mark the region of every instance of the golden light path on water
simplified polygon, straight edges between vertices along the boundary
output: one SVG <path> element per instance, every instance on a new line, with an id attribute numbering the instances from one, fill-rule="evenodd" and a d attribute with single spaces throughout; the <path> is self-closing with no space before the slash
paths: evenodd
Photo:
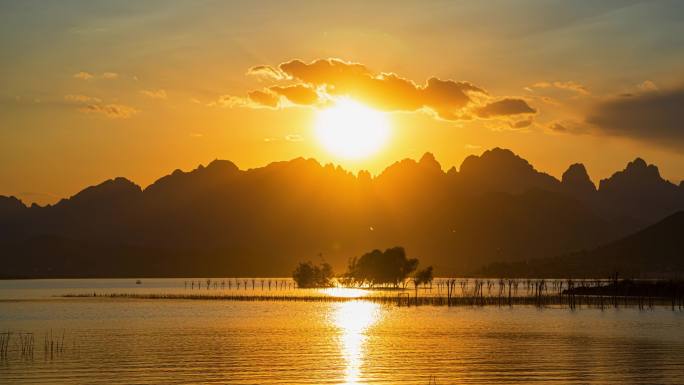
<path id="1" fill-rule="evenodd" d="M 368 295 L 368 291 L 362 289 L 352 288 L 334 287 L 330 288 L 320 289 L 321 292 L 325 294 L 333 297 L 354 298 L 363 297 Z"/>
<path id="2" fill-rule="evenodd" d="M 361 365 L 363 364 L 365 353 L 365 344 L 368 329 L 378 321 L 380 317 L 380 305 L 362 300 L 335 304 L 335 308 L 333 312 L 332 322 L 340 330 L 339 341 L 343 356 L 346 362 L 345 379 L 344 384 L 348 385 L 359 384 Z"/>

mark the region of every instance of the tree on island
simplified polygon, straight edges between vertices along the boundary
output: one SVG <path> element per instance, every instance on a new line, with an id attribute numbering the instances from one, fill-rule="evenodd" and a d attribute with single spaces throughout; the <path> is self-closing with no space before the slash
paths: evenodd
<path id="1" fill-rule="evenodd" d="M 310 260 L 305 262 L 300 262 L 296 269 L 292 272 L 292 277 L 299 288 L 331 287 L 332 285 L 333 271 L 331 265 L 325 262 L 318 265 L 313 264 Z"/>
<path id="2" fill-rule="evenodd" d="M 429 266 L 422 270 L 416 272 L 413 276 L 412 280 L 414 284 L 415 294 L 417 299 L 417 293 L 418 287 L 422 284 L 424 285 L 432 282 L 434 278 L 433 275 L 433 266 Z"/>
<path id="3" fill-rule="evenodd" d="M 404 283 L 411 273 L 415 271 L 418 265 L 418 258 L 407 259 L 405 251 L 403 247 L 394 247 L 382 251 L 377 249 L 358 257 L 351 258 L 348 265 L 348 270 L 345 277 L 347 282 L 357 286 L 367 285 L 372 288 L 376 285 L 393 285 L 395 288 Z"/>

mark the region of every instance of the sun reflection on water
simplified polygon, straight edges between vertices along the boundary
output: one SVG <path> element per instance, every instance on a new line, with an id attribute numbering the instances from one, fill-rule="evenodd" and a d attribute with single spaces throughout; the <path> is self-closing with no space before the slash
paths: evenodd
<path id="1" fill-rule="evenodd" d="M 334 287 L 332 288 L 326 288 L 320 290 L 325 294 L 333 297 L 354 298 L 363 297 L 369 294 L 366 290 L 353 288 Z"/>
<path id="2" fill-rule="evenodd" d="M 380 317 L 380 306 L 374 303 L 363 301 L 353 301 L 336 304 L 332 319 L 335 326 L 339 328 L 340 332 L 339 338 L 343 356 L 346 362 L 345 379 L 344 384 L 350 385 L 359 383 L 360 370 L 364 360 L 364 351 L 368 328 L 377 322 Z"/>

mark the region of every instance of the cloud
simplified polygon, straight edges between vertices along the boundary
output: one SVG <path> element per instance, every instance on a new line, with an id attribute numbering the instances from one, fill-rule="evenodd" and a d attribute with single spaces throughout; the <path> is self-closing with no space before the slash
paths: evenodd
<path id="1" fill-rule="evenodd" d="M 546 96 L 543 96 L 535 98 L 541 100 L 542 102 L 555 107 L 561 106 L 561 102 L 553 98 Z"/>
<path id="2" fill-rule="evenodd" d="M 71 102 L 82 103 L 100 103 L 101 99 L 84 95 L 76 94 L 68 94 L 64 96 L 64 99 Z"/>
<path id="3" fill-rule="evenodd" d="M 255 76 L 262 79 L 278 80 L 282 80 L 287 79 L 287 75 L 278 69 L 270 66 L 264 65 L 259 65 L 261 66 L 256 66 L 249 68 L 246 74 L 251 76 Z"/>
<path id="4" fill-rule="evenodd" d="M 477 109 L 476 108 L 476 113 L 479 117 L 486 118 L 501 116 L 507 116 L 523 114 L 535 114 L 536 110 L 529 106 L 524 99 L 506 98 L 504 99 L 489 103 Z"/>
<path id="5" fill-rule="evenodd" d="M 348 97 L 377 109 L 390 112 L 405 112 L 428 111 L 440 119 L 452 121 L 480 118 L 496 118 L 519 114 L 532 114 L 537 112 L 522 99 L 508 98 L 497 101 L 484 89 L 466 81 L 457 81 L 432 77 L 423 84 L 419 84 L 390 72 L 373 72 L 362 64 L 332 58 L 320 59 L 307 63 L 297 59 L 282 63 L 277 66 L 260 65 L 250 68 L 246 73 L 275 81 L 286 80 L 292 84 L 283 86 L 273 85 L 267 88 L 249 92 L 246 101 L 232 100 L 231 106 L 261 107 L 278 108 L 283 106 L 281 97 L 293 104 L 307 106 L 324 105 L 341 97 Z"/>
<path id="6" fill-rule="evenodd" d="M 90 73 L 82 71 L 77 73 L 76 72 L 73 76 L 73 78 L 74 78 L 82 80 L 89 80 L 95 77 L 94 76 L 94 75 Z"/>
<path id="7" fill-rule="evenodd" d="M 162 89 L 157 89 L 159 90 L 140 90 L 139 92 L 143 95 L 150 98 L 155 99 L 167 99 L 167 95 L 166 91 Z"/>
<path id="8" fill-rule="evenodd" d="M 671 147 L 675 147 L 679 150 L 684 150 L 684 87 L 677 89 L 636 94 L 628 97 L 623 97 L 610 100 L 597 104 L 586 118 L 586 122 L 598 128 L 602 132 L 609 135 L 624 136 L 646 140 Z"/>
<path id="9" fill-rule="evenodd" d="M 560 133 L 564 133 L 568 132 L 568 129 L 564 125 L 559 122 L 551 122 L 548 127 L 551 131 Z"/>
<path id="10" fill-rule="evenodd" d="M 467 82 L 455 82 L 451 80 L 442 80 L 435 78 L 430 78 L 423 90 L 426 101 L 425 106 L 431 109 L 441 118 L 448 120 L 454 120 L 465 119 L 468 114 L 463 112 L 463 108 L 467 106 L 473 102 L 472 94 L 479 94 L 482 96 L 487 95 L 486 91 Z"/>
<path id="11" fill-rule="evenodd" d="M 96 78 L 96 75 L 93 74 L 85 71 L 81 71 L 74 74 L 73 73 L 73 78 L 83 80 L 90 80 Z M 103 72 L 99 77 L 103 79 L 110 80 L 116 79 L 120 76 L 119 75 L 118 73 L 110 72 Z"/>
<path id="12" fill-rule="evenodd" d="M 126 119 L 131 117 L 139 112 L 134 108 L 129 106 L 118 104 L 89 104 L 79 109 L 79 111 L 86 113 L 95 113 L 103 115 L 108 118 L 117 119 Z"/>
<path id="13" fill-rule="evenodd" d="M 587 134 L 591 132 L 590 127 L 585 123 L 573 120 L 559 120 L 551 122 L 547 126 L 548 130 L 554 133 L 563 134 Z"/>
<path id="14" fill-rule="evenodd" d="M 248 100 L 252 102 L 255 106 L 262 106 L 272 108 L 277 108 L 279 105 L 279 96 L 269 91 L 254 90 L 248 93 Z"/>
<path id="15" fill-rule="evenodd" d="M 269 88 L 270 91 L 278 95 L 284 96 L 286 99 L 295 104 L 302 105 L 312 105 L 318 103 L 319 97 L 315 90 L 309 87 L 302 85 L 292 85 L 290 86 L 273 86 Z"/>
<path id="16" fill-rule="evenodd" d="M 533 119 L 529 118 L 531 119 L 526 119 L 515 121 L 513 121 L 509 122 L 509 126 L 514 129 L 520 129 L 529 127 L 533 122 Z"/>
<path id="17" fill-rule="evenodd" d="M 300 142 L 304 140 L 303 136 L 298 134 L 290 134 L 285 136 L 285 140 L 289 142 Z"/>
<path id="18" fill-rule="evenodd" d="M 298 134 L 289 134 L 282 137 L 267 137 L 262 140 L 266 143 L 279 143 L 284 141 L 287 142 L 295 143 L 304 141 L 304 137 L 302 135 Z"/>
<path id="19" fill-rule="evenodd" d="M 319 103 L 319 96 L 316 91 L 309 87 L 304 85 L 290 85 L 288 86 L 273 86 L 263 89 L 250 91 L 247 97 L 243 98 L 229 95 L 223 95 L 216 101 L 209 103 L 210 106 L 236 107 L 265 108 L 275 109 L 287 106 L 282 102 L 285 100 L 295 105 L 313 105 Z"/>
<path id="20" fill-rule="evenodd" d="M 645 80 L 645 81 L 637 85 L 637 87 L 639 90 L 647 92 L 656 91 L 659 89 L 655 83 L 653 81 L 649 80 Z"/>
<path id="21" fill-rule="evenodd" d="M 221 95 L 215 100 L 208 103 L 207 102 L 207 106 L 212 107 L 227 107 L 242 106 L 246 106 L 245 104 L 250 103 L 247 98 L 242 98 L 230 95 Z"/>
<path id="22" fill-rule="evenodd" d="M 94 113 L 101 114 L 109 118 L 118 119 L 122 119 L 129 118 L 139 112 L 138 110 L 132 107 L 120 104 L 104 104 L 101 99 L 85 95 L 75 94 L 68 94 L 64 96 L 66 101 L 77 103 L 81 105 L 78 110 L 84 113 Z"/>
<path id="23" fill-rule="evenodd" d="M 553 82 L 538 82 L 531 86 L 534 88 L 542 88 L 540 89 L 554 88 L 563 90 L 572 91 L 582 95 L 589 95 L 590 93 L 587 87 L 577 82 L 571 81 L 555 81 Z"/>
<path id="24" fill-rule="evenodd" d="M 276 69 L 288 76 L 302 81 L 306 83 L 318 85 L 331 85 L 334 87 L 348 85 L 352 83 L 367 79 L 373 75 L 363 64 L 347 62 L 339 59 L 331 59 L 318 59 L 308 64 L 298 59 L 293 60 L 280 64 Z"/>

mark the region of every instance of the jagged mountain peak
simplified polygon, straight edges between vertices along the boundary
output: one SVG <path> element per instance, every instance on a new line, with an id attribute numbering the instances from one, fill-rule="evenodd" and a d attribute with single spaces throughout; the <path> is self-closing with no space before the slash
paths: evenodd
<path id="1" fill-rule="evenodd" d="M 575 163 L 570 165 L 567 170 L 563 173 L 561 181 L 563 182 L 578 181 L 590 181 L 588 173 L 585 166 L 581 163 Z"/>
<path id="2" fill-rule="evenodd" d="M 26 208 L 26 205 L 19 199 L 14 196 L 0 196 L 0 212 L 7 212 L 19 210 Z"/>
<path id="3" fill-rule="evenodd" d="M 418 163 L 422 166 L 424 167 L 437 168 L 441 170 L 441 165 L 436 159 L 434 155 L 431 152 L 427 152 L 423 154 Z"/>
<path id="4" fill-rule="evenodd" d="M 596 187 L 590 178 L 584 165 L 580 163 L 576 163 L 569 166 L 562 176 L 561 183 L 563 190 L 570 195 L 582 199 L 591 199 L 596 192 Z"/>
<path id="5" fill-rule="evenodd" d="M 215 159 L 207 165 L 204 169 L 208 171 L 215 172 L 238 172 L 239 168 L 232 162 L 228 160 Z"/>
<path id="6" fill-rule="evenodd" d="M 196 169 L 186 172 L 179 169 L 174 170 L 171 174 L 162 177 L 158 179 L 150 185 L 145 188 L 145 193 L 151 193 L 163 190 L 176 188 L 186 184 L 185 180 L 193 180 L 196 184 L 199 180 L 216 182 L 227 179 L 241 171 L 232 161 L 215 159 L 206 166 L 200 164 Z"/>
<path id="7" fill-rule="evenodd" d="M 628 163 L 624 169 L 616 172 L 608 178 L 601 180 L 599 189 L 609 189 L 615 187 L 622 187 L 622 185 L 629 185 L 635 188 L 648 188 L 654 185 L 674 185 L 661 177 L 658 167 L 652 164 L 649 164 L 641 158 L 637 158 Z"/>
<path id="8" fill-rule="evenodd" d="M 518 193 L 537 188 L 553 191 L 558 190 L 560 184 L 558 180 L 547 174 L 537 171 L 528 161 L 509 150 L 498 147 L 484 152 L 480 156 L 470 155 L 462 162 L 459 172 L 459 176 L 467 186 L 472 186 L 477 190 L 488 190 L 504 192 Z"/>
<path id="9" fill-rule="evenodd" d="M 123 200 L 142 192 L 142 188 L 133 182 L 123 177 L 118 177 L 104 181 L 100 184 L 88 187 L 82 190 L 68 199 L 63 199 L 54 206 L 56 207 L 70 205 L 96 205 L 101 204 L 106 206 L 109 202 Z"/>
<path id="10" fill-rule="evenodd" d="M 496 147 L 490 150 L 486 150 L 479 156 L 475 155 L 471 155 L 465 158 L 461 165 L 459 171 L 466 174 L 473 173 L 477 173 L 485 171 L 501 171 L 506 170 L 510 171 L 527 172 L 531 171 L 536 172 L 534 168 L 528 161 L 509 150 Z"/>
<path id="11" fill-rule="evenodd" d="M 647 176 L 660 178 L 660 175 L 658 167 L 652 164 L 647 164 L 647 162 L 638 156 L 637 158 L 632 161 L 628 163 L 624 171 L 628 173 L 632 173 L 636 174 L 647 175 Z"/>
<path id="12" fill-rule="evenodd" d="M 661 218 L 677 209 L 681 209 L 684 205 L 684 199 L 681 195 L 677 186 L 661 177 L 658 169 L 655 165 L 647 164 L 642 158 L 637 158 L 633 161 L 629 162 L 623 170 L 615 173 L 608 178 L 601 180 L 599 186 L 599 194 L 605 206 L 616 212 L 621 212 L 631 216 L 651 221 Z"/>

